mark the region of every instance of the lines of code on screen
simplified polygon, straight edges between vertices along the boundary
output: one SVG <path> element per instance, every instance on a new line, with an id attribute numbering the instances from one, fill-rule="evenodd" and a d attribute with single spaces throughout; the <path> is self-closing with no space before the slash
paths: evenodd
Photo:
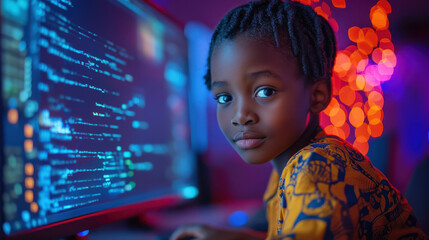
<path id="1" fill-rule="evenodd" d="M 192 198 L 197 192 L 193 186 L 194 164 L 189 145 L 189 131 L 187 110 L 186 73 L 186 41 L 181 30 L 166 19 L 140 2 L 95 0 L 87 1 L 57 0 L 40 0 L 24 1 L 4 0 L 2 4 L 2 52 L 3 150 L 3 213 L 2 226 L 4 233 L 9 234 L 125 204 L 133 203 L 172 193 L 180 193 Z"/>

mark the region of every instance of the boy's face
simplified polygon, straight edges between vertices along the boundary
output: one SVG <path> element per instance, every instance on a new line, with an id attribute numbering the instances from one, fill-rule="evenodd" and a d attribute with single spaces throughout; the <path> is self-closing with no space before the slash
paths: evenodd
<path id="1" fill-rule="evenodd" d="M 243 35 L 239 35 L 233 40 L 224 42 L 214 50 L 211 60 L 212 86 L 212 92 L 217 100 L 217 116 L 219 125 L 223 133 L 234 148 L 246 162 L 253 164 L 265 163 L 271 160 L 289 148 L 301 135 L 304 131 L 306 126 L 306 118 L 309 111 L 311 87 L 307 86 L 300 72 L 296 58 L 290 53 L 281 53 L 279 49 L 264 42 L 247 38 Z"/>

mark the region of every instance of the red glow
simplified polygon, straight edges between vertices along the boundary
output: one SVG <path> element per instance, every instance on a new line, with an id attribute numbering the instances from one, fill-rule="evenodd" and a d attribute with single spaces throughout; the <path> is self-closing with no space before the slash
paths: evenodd
<path id="1" fill-rule="evenodd" d="M 384 50 L 386 49 L 390 49 L 390 50 L 394 51 L 394 46 L 390 39 L 384 38 L 380 40 L 379 47 Z"/>
<path id="2" fill-rule="evenodd" d="M 372 53 L 372 59 L 375 63 L 379 64 L 378 63 L 381 61 L 383 52 L 380 48 L 376 48 Z"/>
<path id="3" fill-rule="evenodd" d="M 386 0 L 381 0 L 376 4 L 379 6 L 384 9 L 387 14 L 390 14 L 392 11 L 390 3 Z"/>
<path id="4" fill-rule="evenodd" d="M 329 6 L 326 2 L 323 2 L 321 8 L 322 6 L 322 10 L 329 16 L 331 16 L 331 10 Z"/>
<path id="5" fill-rule="evenodd" d="M 345 0 L 332 0 L 332 3 L 334 7 L 339 8 L 346 8 L 346 5 Z"/>
<path id="6" fill-rule="evenodd" d="M 390 40 L 391 38 L 391 34 L 389 30 L 387 29 L 383 30 L 377 30 L 376 32 L 379 39 L 381 39 L 385 38 Z"/>
<path id="7" fill-rule="evenodd" d="M 339 26 L 337 22 L 334 18 L 329 18 L 328 21 L 333 29 L 335 31 L 333 32 L 338 32 L 339 28 Z"/>
<path id="8" fill-rule="evenodd" d="M 329 19 L 329 15 L 323 11 L 323 10 L 320 6 L 315 8 L 314 7 L 315 12 L 319 15 L 323 17 L 327 20 Z"/>

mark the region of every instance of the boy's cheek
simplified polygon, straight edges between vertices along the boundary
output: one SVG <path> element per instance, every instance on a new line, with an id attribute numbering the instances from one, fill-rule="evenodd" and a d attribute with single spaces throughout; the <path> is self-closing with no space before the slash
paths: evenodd
<path id="1" fill-rule="evenodd" d="M 231 135 L 229 127 L 224 123 L 226 122 L 221 121 L 218 117 L 218 125 L 225 138 L 231 143 L 232 136 L 231 138 L 230 134 Z"/>
<path id="2" fill-rule="evenodd" d="M 224 112 L 220 112 L 222 111 L 218 109 L 217 112 L 217 119 L 218 125 L 225 137 L 228 138 L 231 130 L 231 117 L 230 117 Z"/>

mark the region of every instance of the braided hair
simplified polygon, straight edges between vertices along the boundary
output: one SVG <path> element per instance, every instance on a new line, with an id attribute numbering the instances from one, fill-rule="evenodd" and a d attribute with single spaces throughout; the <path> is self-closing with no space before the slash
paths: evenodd
<path id="1" fill-rule="evenodd" d="M 227 40 L 232 40 L 239 34 L 246 34 L 247 37 L 255 38 L 259 40 L 269 40 L 271 44 L 278 48 L 288 47 L 298 60 L 300 69 L 310 83 L 322 80 L 327 81 L 329 89 L 331 89 L 331 77 L 336 54 L 336 41 L 334 32 L 329 24 L 324 18 L 320 16 L 310 7 L 294 1 L 286 0 L 284 2 L 280 0 L 262 0 L 260 1 L 253 1 L 239 6 L 227 13 L 220 22 L 213 33 L 210 45 L 209 55 L 207 64 L 208 68 L 204 77 L 207 88 L 211 90 L 211 70 L 210 66 L 212 53 L 221 43 Z"/>

